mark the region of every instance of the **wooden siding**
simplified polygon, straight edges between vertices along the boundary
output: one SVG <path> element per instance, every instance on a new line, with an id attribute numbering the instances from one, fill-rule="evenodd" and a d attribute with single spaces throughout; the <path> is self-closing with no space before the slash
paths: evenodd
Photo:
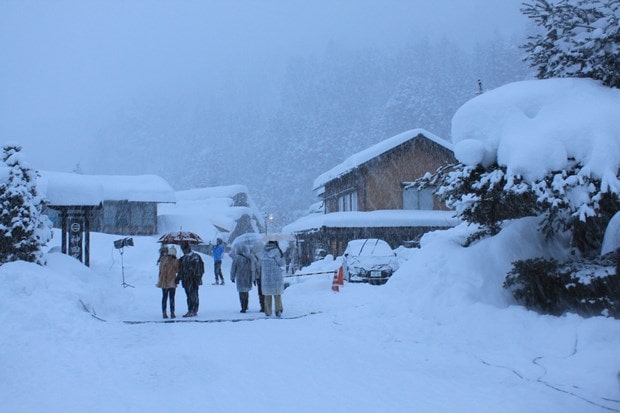
<path id="1" fill-rule="evenodd" d="M 157 203 L 151 202 L 108 201 L 104 201 L 102 210 L 96 210 L 91 213 L 91 230 L 95 232 L 101 232 L 110 234 L 129 235 L 150 235 L 157 234 Z"/>
<path id="2" fill-rule="evenodd" d="M 324 196 L 327 213 L 338 211 L 337 197 L 356 190 L 358 194 L 358 211 L 368 211 L 388 209 L 403 209 L 402 183 L 420 178 L 427 172 L 434 172 L 438 167 L 455 161 L 453 154 L 450 150 L 418 134 L 419 136 L 402 144 L 369 161 L 350 172 L 325 184 Z M 435 199 L 435 209 L 446 209 L 439 200 Z"/>

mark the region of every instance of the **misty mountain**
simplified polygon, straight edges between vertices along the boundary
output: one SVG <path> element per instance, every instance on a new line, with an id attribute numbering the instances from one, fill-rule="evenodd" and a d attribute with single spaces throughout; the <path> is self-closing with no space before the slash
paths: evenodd
<path id="1" fill-rule="evenodd" d="M 527 77 L 528 72 L 516 39 L 507 40 L 498 35 L 492 40 L 478 44 L 471 52 L 448 40 L 413 39 L 397 51 L 346 48 L 332 42 L 320 53 L 290 58 L 284 71 L 259 76 L 262 82 L 244 84 L 231 75 L 221 87 L 205 89 L 197 83 L 195 90 L 168 93 L 165 99 L 154 93 L 152 98 L 145 97 L 103 122 L 86 173 L 142 174 L 153 173 L 161 175 L 176 189 L 233 184 L 245 184 L 260 207 L 276 216 L 275 225 L 282 225 L 305 213 L 310 204 L 316 200 L 312 193 L 312 182 L 319 175 L 342 161 L 351 154 L 408 129 L 422 127 L 446 139 L 450 139 L 450 123 L 454 111 L 478 92 L 478 78 L 486 90 Z"/>

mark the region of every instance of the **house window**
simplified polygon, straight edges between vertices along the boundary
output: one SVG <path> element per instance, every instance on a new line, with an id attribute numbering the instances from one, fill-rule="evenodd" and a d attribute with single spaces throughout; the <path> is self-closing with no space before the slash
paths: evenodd
<path id="1" fill-rule="evenodd" d="M 345 194 L 338 197 L 338 211 L 358 211 L 358 197 L 357 192 L 351 192 L 346 194 Z"/>
<path id="2" fill-rule="evenodd" d="M 408 210 L 433 210 L 434 206 L 433 189 L 405 189 L 403 192 L 403 209 Z"/>

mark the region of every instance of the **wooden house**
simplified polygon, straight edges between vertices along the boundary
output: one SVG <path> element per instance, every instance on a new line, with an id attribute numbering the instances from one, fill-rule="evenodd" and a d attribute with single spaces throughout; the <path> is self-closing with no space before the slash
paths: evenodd
<path id="1" fill-rule="evenodd" d="M 126 235 L 152 235 L 158 233 L 157 216 L 157 207 L 159 203 L 175 203 L 174 191 L 164 179 L 156 175 L 135 175 L 131 176 L 109 175 L 90 175 L 56 172 L 41 172 L 42 191 L 48 201 L 48 208 L 46 212 L 56 227 L 61 227 L 61 215 L 68 210 L 88 209 L 88 218 L 91 231 L 111 234 Z"/>
<path id="2" fill-rule="evenodd" d="M 394 248 L 400 245 L 415 245 L 423 234 L 429 230 L 456 225 L 452 212 L 428 189 L 421 191 L 409 188 L 407 184 L 444 165 L 455 162 L 451 144 L 423 129 L 416 129 L 399 134 L 351 156 L 342 163 L 321 175 L 314 181 L 313 190 L 323 200 L 324 214 L 312 214 L 285 227 L 284 231 L 296 236 L 296 254 L 302 267 L 313 260 L 316 250 L 322 249 L 335 256 L 341 255 L 350 239 L 374 237 L 384 239 Z"/>
<path id="3" fill-rule="evenodd" d="M 40 195 L 47 200 L 44 212 L 50 219 L 55 227 L 61 229 L 61 251 L 89 265 L 90 235 L 91 231 L 122 235 L 151 235 L 157 233 L 157 205 L 161 202 L 175 203 L 174 192 L 165 180 L 155 175 L 124 176 L 86 175 L 80 174 L 56 172 L 41 172 L 37 184 L 37 189 Z"/>

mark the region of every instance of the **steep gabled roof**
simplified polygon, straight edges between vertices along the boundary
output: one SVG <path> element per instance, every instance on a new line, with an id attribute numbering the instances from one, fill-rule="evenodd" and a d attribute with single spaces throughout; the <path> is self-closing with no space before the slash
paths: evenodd
<path id="1" fill-rule="evenodd" d="M 316 178 L 313 184 L 313 190 L 318 192 L 328 182 L 340 177 L 373 159 L 391 150 L 408 141 L 421 137 L 426 138 L 452 151 L 453 148 L 451 143 L 423 129 L 418 128 L 400 134 L 387 139 L 349 157 L 345 161 Z"/>

